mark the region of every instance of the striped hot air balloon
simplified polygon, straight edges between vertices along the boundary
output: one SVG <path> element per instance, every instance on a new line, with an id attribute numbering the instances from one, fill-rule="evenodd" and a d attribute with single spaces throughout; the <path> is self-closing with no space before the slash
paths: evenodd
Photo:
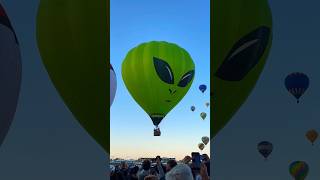
<path id="1" fill-rule="evenodd" d="M 307 176 L 309 171 L 309 167 L 307 163 L 303 161 L 294 161 L 296 162 L 292 162 L 289 167 L 289 171 L 292 177 L 296 180 L 304 180 Z"/>

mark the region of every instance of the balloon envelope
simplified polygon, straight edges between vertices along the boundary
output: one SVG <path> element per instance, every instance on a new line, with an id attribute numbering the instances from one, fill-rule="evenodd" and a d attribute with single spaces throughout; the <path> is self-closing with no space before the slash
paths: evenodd
<path id="1" fill-rule="evenodd" d="M 307 131 L 306 135 L 307 139 L 312 143 L 312 146 L 318 137 L 318 132 L 316 130 L 312 129 L 312 130 Z"/>
<path id="2" fill-rule="evenodd" d="M 155 126 L 158 126 L 162 120 L 180 101 L 187 93 L 194 79 L 195 67 L 193 60 L 187 51 L 175 44 L 162 41 L 153 41 L 151 42 L 143 43 L 134 48 L 129 51 L 122 64 L 122 77 L 129 92 L 134 99 L 145 111 L 149 115 Z"/>
<path id="3" fill-rule="evenodd" d="M 198 147 L 201 151 L 205 148 L 205 144 L 204 143 L 200 143 L 199 142 Z"/>
<path id="4" fill-rule="evenodd" d="M 195 106 L 191 106 L 191 111 L 195 111 Z"/>
<path id="5" fill-rule="evenodd" d="M 210 137 L 205 136 L 203 137 L 202 138 L 202 142 L 206 145 L 207 145 L 210 139 L 208 138 Z"/>
<path id="6" fill-rule="evenodd" d="M 208 107 L 210 104 L 208 101 L 207 103 L 204 104 Z"/>
<path id="7" fill-rule="evenodd" d="M 217 133 L 221 130 L 232 117 L 247 98 L 254 87 L 263 69 L 271 46 L 272 36 L 272 21 L 271 12 L 269 7 L 268 0 L 250 1 L 252 0 L 217 0 L 212 3 L 213 10 L 212 22 L 213 34 L 211 37 L 213 42 L 211 47 L 213 56 L 211 69 L 212 75 L 211 79 L 213 83 L 212 87 L 214 96 L 213 102 L 215 103 L 212 109 L 213 122 L 211 123 L 211 138 L 214 138 Z"/>
<path id="8" fill-rule="evenodd" d="M 207 86 L 203 84 L 199 86 L 199 90 L 203 93 L 206 91 L 207 87 Z"/>
<path id="9" fill-rule="evenodd" d="M 309 80 L 308 76 L 303 73 L 297 72 L 296 72 L 288 75 L 285 80 L 285 85 L 287 90 L 297 99 L 297 103 L 299 103 L 299 100 L 300 98 L 305 92 L 308 89 L 309 85 Z"/>
<path id="10" fill-rule="evenodd" d="M 203 113 L 200 113 L 200 117 L 204 120 L 206 118 L 207 114 L 205 112 L 201 112 Z"/>
<path id="11" fill-rule="evenodd" d="M 273 150 L 273 146 L 272 143 L 271 143 L 267 141 L 263 141 L 259 143 L 257 148 L 258 148 L 259 153 L 265 158 L 266 158 L 270 155 Z"/>
<path id="12" fill-rule="evenodd" d="M 0 3 L 0 82 L 1 86 L 0 95 L 0 141 L 0 145 L 2 144 L 9 129 L 15 114 L 20 90 L 21 80 L 21 61 L 19 44 L 14 30 L 4 9 Z"/>
<path id="13" fill-rule="evenodd" d="M 67 0 L 40 0 L 37 18 L 37 37 L 38 45 L 43 62 L 54 85 L 65 103 L 78 121 L 85 129 L 103 148 L 107 152 L 109 152 L 109 124 L 108 120 L 109 116 L 110 105 L 108 106 L 109 75 L 106 70 L 109 64 L 108 57 L 108 53 L 109 49 L 107 32 L 108 32 L 107 24 L 109 19 L 107 15 L 108 4 L 107 1 Z"/>
<path id="14" fill-rule="evenodd" d="M 116 92 L 117 86 L 116 74 L 115 73 L 113 68 L 111 64 L 110 65 L 110 106 L 111 106 L 114 100 Z"/>
<path id="15" fill-rule="evenodd" d="M 289 171 L 292 177 L 296 179 L 294 180 L 304 180 L 307 176 L 309 171 L 309 167 L 307 163 L 303 161 L 294 161 L 296 162 L 292 162 L 289 166 Z"/>

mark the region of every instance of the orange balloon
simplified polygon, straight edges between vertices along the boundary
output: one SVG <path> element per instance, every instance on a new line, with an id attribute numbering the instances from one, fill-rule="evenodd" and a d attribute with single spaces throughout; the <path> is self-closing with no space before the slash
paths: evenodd
<path id="1" fill-rule="evenodd" d="M 312 146 L 316 140 L 318 136 L 318 132 L 316 130 L 312 129 L 313 130 L 309 130 L 306 134 L 307 139 L 312 143 Z"/>

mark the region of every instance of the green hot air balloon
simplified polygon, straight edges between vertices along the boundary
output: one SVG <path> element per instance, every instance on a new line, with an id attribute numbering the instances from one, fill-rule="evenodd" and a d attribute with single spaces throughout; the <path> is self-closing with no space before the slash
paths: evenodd
<path id="1" fill-rule="evenodd" d="M 215 0 L 212 4 L 212 21 L 213 25 L 212 48 L 212 69 L 213 75 L 211 79 L 212 83 L 214 97 L 211 97 L 214 104 L 214 108 L 212 108 L 213 121 L 211 124 L 211 137 L 213 138 L 226 124 L 232 117 L 244 102 L 254 87 L 265 64 L 271 44 L 272 38 L 272 18 L 270 9 L 267 0 L 251 1 L 253 0 Z"/>
<path id="2" fill-rule="evenodd" d="M 39 6 L 37 18 L 37 39 L 39 48 L 43 62 L 53 83 L 63 100 L 75 117 L 86 130 L 103 148 L 107 152 L 109 152 L 109 124 L 108 120 L 110 103 L 109 100 L 109 47 L 108 45 L 109 37 L 107 33 L 108 29 L 107 25 L 109 20 L 107 16 L 107 12 L 109 4 L 105 1 L 71 0 L 41 0 Z"/>
<path id="3" fill-rule="evenodd" d="M 201 112 L 200 115 L 200 116 L 204 121 L 207 115 L 205 112 Z"/>
<path id="4" fill-rule="evenodd" d="M 167 113 L 175 107 L 188 91 L 193 81 L 195 72 L 195 66 L 191 57 L 187 51 L 175 44 L 161 41 L 162 42 L 155 41 L 141 44 L 129 51 L 122 64 L 122 76 L 125 84 L 128 90 L 137 103 L 141 106 L 150 117 L 153 123 L 156 127 L 154 136 L 160 136 L 160 130 L 158 126 Z"/>

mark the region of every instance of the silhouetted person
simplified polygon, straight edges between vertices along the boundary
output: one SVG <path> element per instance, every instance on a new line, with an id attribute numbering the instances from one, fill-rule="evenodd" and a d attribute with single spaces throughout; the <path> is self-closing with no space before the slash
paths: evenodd
<path id="1" fill-rule="evenodd" d="M 206 154 L 201 155 L 203 156 L 203 161 L 202 162 L 206 165 L 207 169 L 208 176 L 210 176 L 210 159 L 208 155 Z"/>
<path id="2" fill-rule="evenodd" d="M 149 175 L 150 171 L 151 163 L 149 160 L 144 160 L 142 164 L 142 169 L 138 174 L 138 180 L 144 180 L 145 177 Z"/>
<path id="3" fill-rule="evenodd" d="M 138 174 L 137 176 L 139 169 L 139 167 L 137 166 L 135 166 L 129 170 L 129 175 L 128 180 L 138 180 Z"/>
<path id="4" fill-rule="evenodd" d="M 166 168 L 166 172 L 168 172 L 177 165 L 177 162 L 174 160 L 169 160 L 167 163 Z"/>

